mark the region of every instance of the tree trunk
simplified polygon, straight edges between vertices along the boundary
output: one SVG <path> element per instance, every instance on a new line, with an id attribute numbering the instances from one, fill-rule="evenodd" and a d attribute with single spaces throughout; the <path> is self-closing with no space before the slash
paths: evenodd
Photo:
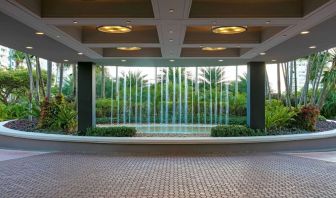
<path id="1" fill-rule="evenodd" d="M 41 70 L 40 62 L 40 58 L 38 57 L 36 57 L 36 63 L 37 75 L 39 79 L 39 83 L 41 87 L 43 99 L 46 95 L 45 94 L 45 90 L 44 81 Z"/>
<path id="2" fill-rule="evenodd" d="M 36 71 L 36 83 L 35 81 L 36 85 L 35 84 L 36 88 L 36 93 L 35 91 L 37 101 L 39 104 L 40 98 L 40 85 L 39 87 L 40 80 L 40 76 L 38 66 L 39 59 L 36 57 L 35 56 L 36 62 L 36 69 L 35 67 Z"/>
<path id="3" fill-rule="evenodd" d="M 63 81 L 64 65 L 65 64 L 60 64 L 60 70 L 59 74 L 60 72 L 59 80 L 58 95 L 62 95 L 62 91 Z"/>
<path id="4" fill-rule="evenodd" d="M 235 99 L 234 97 L 235 103 L 236 103 L 238 95 L 238 66 L 236 66 L 235 81 Z"/>
<path id="5" fill-rule="evenodd" d="M 280 71 L 280 66 L 278 62 L 277 67 L 277 82 L 278 96 L 278 100 L 282 99 L 281 98 L 281 86 Z"/>
<path id="6" fill-rule="evenodd" d="M 47 75 L 47 98 L 46 98 L 49 102 L 51 95 L 51 85 L 52 81 L 51 83 L 52 79 L 52 62 L 48 60 Z"/>
<path id="7" fill-rule="evenodd" d="M 295 94 L 295 107 L 299 106 L 298 105 L 298 100 L 297 96 L 298 92 L 297 87 L 297 68 L 296 59 L 294 62 L 294 74 L 295 82 L 294 80 Z"/>
<path id="8" fill-rule="evenodd" d="M 32 67 L 29 55 L 27 54 L 25 54 L 25 58 L 27 63 L 28 72 L 29 76 L 29 86 L 30 84 L 29 88 L 30 86 L 29 93 L 29 110 L 30 114 L 29 116 L 29 120 L 32 121 L 32 104 L 33 106 L 32 101 L 33 101 L 32 98 L 34 90 L 34 83 Z"/>
<path id="9" fill-rule="evenodd" d="M 330 83 L 331 82 L 324 82 L 324 85 L 320 96 L 317 103 L 319 108 L 321 109 L 323 106 L 327 97 L 328 92 L 329 94 L 330 88 L 331 86 L 335 85 L 336 79 L 331 79 L 334 81 Z M 333 72 L 331 71 L 336 70 L 336 58 L 334 58 L 333 61 L 332 66 L 330 70 L 330 72 Z"/>
<path id="10" fill-rule="evenodd" d="M 302 97 L 302 98 L 304 105 L 307 105 L 307 100 L 309 87 L 310 73 L 310 67 L 311 69 L 310 65 L 311 63 L 310 58 L 312 57 L 309 57 L 308 60 L 306 72 L 306 78 L 303 92 Z"/>
<path id="11" fill-rule="evenodd" d="M 73 81 L 72 96 L 75 100 L 76 102 L 76 97 L 77 81 L 77 73 L 76 64 L 74 64 L 72 65 Z"/>
<path id="12" fill-rule="evenodd" d="M 102 84 L 101 85 L 101 98 L 105 98 L 105 69 L 103 65 L 102 66 L 102 71 L 101 80 Z"/>

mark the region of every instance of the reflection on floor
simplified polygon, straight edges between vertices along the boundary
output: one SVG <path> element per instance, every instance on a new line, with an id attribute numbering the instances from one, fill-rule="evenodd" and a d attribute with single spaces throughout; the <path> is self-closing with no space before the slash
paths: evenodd
<path id="1" fill-rule="evenodd" d="M 289 153 L 289 155 L 291 155 L 299 157 L 307 158 L 312 159 L 325 161 L 332 162 L 336 162 L 336 151 L 327 151 L 325 152 L 315 152 L 297 153 Z"/>
<path id="2" fill-rule="evenodd" d="M 12 150 L 10 150 L 0 149 L 0 161 L 4 161 L 13 159 L 17 159 L 21 158 L 28 157 L 36 155 L 44 154 L 45 152 L 26 151 Z"/>

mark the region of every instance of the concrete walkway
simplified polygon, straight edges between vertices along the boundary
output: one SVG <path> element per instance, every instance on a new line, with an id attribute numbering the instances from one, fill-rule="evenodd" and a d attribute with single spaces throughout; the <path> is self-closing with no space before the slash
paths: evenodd
<path id="1" fill-rule="evenodd" d="M 0 149 L 0 161 L 10 160 L 13 159 L 17 159 L 21 158 L 28 157 L 36 155 L 44 154 L 45 152 L 26 151 L 14 150 Z"/>

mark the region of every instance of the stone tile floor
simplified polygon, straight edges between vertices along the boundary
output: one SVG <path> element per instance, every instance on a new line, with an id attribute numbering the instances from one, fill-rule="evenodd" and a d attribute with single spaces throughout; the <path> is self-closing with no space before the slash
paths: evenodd
<path id="1" fill-rule="evenodd" d="M 23 158 L 0 161 L 0 198 L 31 197 L 51 198 L 64 197 L 109 197 L 124 198 L 143 197 L 149 198 L 154 197 L 170 197 L 174 198 L 183 197 L 248 197 L 336 197 L 336 163 L 299 157 L 287 154 L 271 153 L 212 154 L 128 154 L 112 154 L 108 155 L 98 154 L 62 153 L 46 153 Z"/>

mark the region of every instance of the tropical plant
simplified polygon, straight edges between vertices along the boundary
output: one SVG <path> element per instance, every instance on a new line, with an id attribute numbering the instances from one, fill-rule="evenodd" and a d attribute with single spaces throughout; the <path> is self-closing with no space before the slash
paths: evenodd
<path id="1" fill-rule="evenodd" d="M 268 130 L 272 130 L 285 127 L 289 125 L 292 120 L 293 122 L 293 118 L 296 114 L 297 113 L 295 111 L 288 107 L 284 106 L 282 102 L 278 100 L 270 100 L 266 102 L 265 115 L 265 121 L 266 129 Z"/>
<path id="2" fill-rule="evenodd" d="M 47 129 L 66 132 L 67 133 L 73 133 L 76 131 L 77 123 L 77 114 L 75 110 L 75 108 L 73 104 L 66 101 L 62 95 L 60 95 L 50 100 L 44 100 L 41 106 L 40 119 L 39 117 L 38 128 L 43 130 Z"/>
<path id="3" fill-rule="evenodd" d="M 316 123 L 317 123 L 320 112 L 318 107 L 314 105 L 306 105 L 308 106 L 303 106 L 295 117 L 295 125 L 299 128 L 310 131 L 315 131 L 316 129 Z"/>

